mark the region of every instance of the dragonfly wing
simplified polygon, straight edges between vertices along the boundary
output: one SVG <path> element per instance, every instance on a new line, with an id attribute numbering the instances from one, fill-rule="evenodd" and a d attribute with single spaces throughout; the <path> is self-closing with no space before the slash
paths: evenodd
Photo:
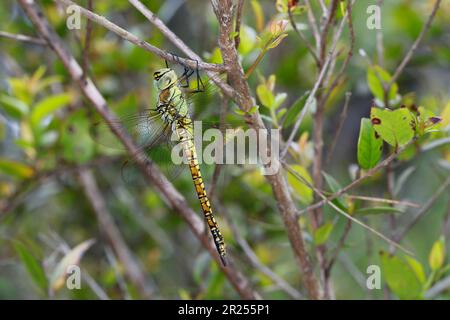
<path id="1" fill-rule="evenodd" d="M 154 145 L 165 139 L 161 136 L 167 131 L 164 130 L 167 125 L 156 111 L 148 109 L 139 113 L 118 118 L 118 120 L 113 122 L 113 124 L 129 135 L 134 141 L 139 148 L 144 147 L 148 148 Z M 94 141 L 106 147 L 120 150 L 124 150 L 125 148 L 115 135 L 111 131 L 110 127 L 106 122 L 102 121 L 93 124 L 90 129 L 90 134 Z"/>

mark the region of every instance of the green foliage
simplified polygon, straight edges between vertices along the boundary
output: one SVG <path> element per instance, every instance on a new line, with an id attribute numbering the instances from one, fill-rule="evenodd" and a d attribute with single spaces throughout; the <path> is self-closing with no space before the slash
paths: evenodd
<path id="1" fill-rule="evenodd" d="M 320 245 L 325 243 L 328 239 L 333 229 L 334 225 L 333 223 L 329 222 L 327 222 L 315 230 L 314 235 L 314 242 L 316 245 Z"/>
<path id="2" fill-rule="evenodd" d="M 289 172 L 287 177 L 289 185 L 291 186 L 300 201 L 305 204 L 310 204 L 313 199 L 313 190 L 306 185 L 303 181 L 299 181 L 298 177 L 296 177 L 293 173 Z M 312 179 L 308 172 L 304 167 L 297 165 L 293 165 L 292 168 L 298 175 L 304 179 L 310 184 L 312 184 Z"/>
<path id="3" fill-rule="evenodd" d="M 379 66 L 375 65 L 376 66 L 369 66 L 367 74 L 367 79 L 368 85 L 374 97 L 384 106 L 385 96 L 385 87 L 390 83 L 391 79 L 391 75 L 386 71 Z M 395 83 L 393 83 L 387 95 L 389 105 L 395 105 L 399 101 L 398 92 L 398 85 Z"/>
<path id="4" fill-rule="evenodd" d="M 423 286 L 419 278 L 423 278 L 421 275 L 417 275 L 418 268 L 416 262 L 413 263 L 413 266 L 407 261 L 396 256 L 391 256 L 384 252 L 380 252 L 380 257 L 384 278 L 387 284 L 394 294 L 395 294 L 401 299 L 421 299 L 423 294 Z"/>
<path id="5" fill-rule="evenodd" d="M 369 118 L 362 118 L 361 121 L 360 131 L 359 135 L 357 153 L 358 163 L 360 167 L 367 170 L 372 168 L 376 166 L 381 158 L 382 154 L 383 140 L 376 133 Z"/>
<path id="6" fill-rule="evenodd" d="M 22 263 L 26 269 L 29 275 L 37 286 L 37 287 L 41 289 L 44 294 L 47 289 L 48 285 L 48 281 L 43 268 L 36 258 L 33 255 L 22 243 L 16 241 L 14 244 L 14 248 Z"/>
<path id="7" fill-rule="evenodd" d="M 429 255 L 429 264 L 432 270 L 435 271 L 439 269 L 443 266 L 445 259 L 445 241 L 442 237 L 441 239 L 437 240 L 433 245 Z"/>
<path id="8" fill-rule="evenodd" d="M 84 112 L 79 111 L 70 116 L 62 127 L 61 140 L 63 145 L 62 156 L 68 161 L 78 163 L 85 163 L 92 158 L 95 152 L 95 143 L 89 134 L 90 123 L 87 119 Z"/>
<path id="9" fill-rule="evenodd" d="M 392 146 L 402 146 L 408 143 L 414 137 L 414 130 L 412 126 L 413 117 L 408 109 L 404 108 L 396 109 L 398 110 L 381 109 L 374 107 L 371 110 L 371 121 L 375 130 L 382 139 Z"/>
<path id="10" fill-rule="evenodd" d="M 33 169 L 27 165 L 14 161 L 2 158 L 0 158 L 0 173 L 14 177 L 19 179 L 23 179 L 32 177 L 34 173 Z"/>

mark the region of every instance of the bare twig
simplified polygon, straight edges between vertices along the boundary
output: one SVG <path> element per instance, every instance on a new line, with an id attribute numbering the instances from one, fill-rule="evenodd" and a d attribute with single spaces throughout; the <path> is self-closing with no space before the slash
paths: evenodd
<path id="1" fill-rule="evenodd" d="M 125 273 L 129 279 L 139 291 L 143 297 L 150 298 L 154 293 L 152 288 L 148 285 L 144 274 L 127 245 L 107 208 L 105 201 L 98 187 L 94 177 L 90 170 L 80 170 L 79 174 L 80 182 L 86 197 L 89 201 L 98 220 L 100 229 L 106 236 L 109 242 L 122 263 L 124 267 Z"/>
<path id="2" fill-rule="evenodd" d="M 404 150 L 408 146 L 413 142 L 411 141 L 391 154 L 390 156 L 381 162 L 376 166 L 365 173 L 365 174 L 351 182 L 351 183 L 344 187 L 339 190 L 332 195 L 327 197 L 326 200 L 322 200 L 303 209 L 296 214 L 299 216 L 311 210 L 321 207 L 326 204 L 343 194 L 363 181 L 369 177 L 370 177 L 380 170 L 385 167 L 396 158 L 396 156 Z"/>
<path id="3" fill-rule="evenodd" d="M 29 36 L 20 34 L 15 34 L 3 31 L 0 31 L 0 37 L 2 37 L 14 40 L 20 41 L 27 42 L 40 45 L 46 45 L 46 44 L 45 40 L 42 39 Z"/>
<path id="4" fill-rule="evenodd" d="M 222 65 L 212 65 L 221 68 L 205 68 L 200 66 L 205 65 L 209 66 L 213 64 L 204 63 L 201 58 L 193 51 L 176 35 L 151 11 L 143 4 L 138 0 L 128 0 L 131 5 L 132 5 L 147 18 L 149 22 L 153 24 L 163 35 L 192 60 L 187 59 L 179 59 L 182 63 L 190 62 L 187 65 L 192 67 L 193 69 L 196 68 L 196 62 L 198 62 L 198 67 L 204 69 L 213 82 L 221 89 L 223 93 L 233 99 L 235 94 L 233 90 L 221 79 L 213 72 L 221 72 L 226 71 L 226 66 Z"/>
<path id="5" fill-rule="evenodd" d="M 290 6 L 288 9 L 288 14 L 291 25 L 294 30 L 300 38 L 304 43 L 315 61 L 317 66 L 320 66 L 320 62 L 315 52 L 315 50 L 301 30 L 299 30 L 295 22 L 294 18 L 292 14 L 292 9 Z"/>
<path id="6" fill-rule="evenodd" d="M 442 194 L 448 188 L 450 184 L 450 176 L 448 176 L 444 182 L 433 194 L 418 212 L 414 215 L 412 219 L 405 224 L 402 230 L 398 231 L 394 236 L 395 241 L 401 241 L 406 234 L 429 210 L 439 198 Z"/>
<path id="7" fill-rule="evenodd" d="M 242 249 L 254 268 L 258 269 L 262 273 L 271 279 L 279 288 L 285 292 L 294 299 L 301 299 L 302 297 L 301 293 L 294 288 L 287 282 L 282 278 L 275 273 L 269 268 L 260 261 L 248 243 L 241 234 L 229 213 L 222 205 L 220 210 L 225 218 L 233 234 L 233 236 L 236 241 Z"/>
<path id="8" fill-rule="evenodd" d="M 115 33 L 122 38 L 148 51 L 157 55 L 163 59 L 175 62 L 180 62 L 192 68 L 196 68 L 197 66 L 196 61 L 174 56 L 174 55 L 158 48 L 145 41 L 140 39 L 131 33 L 106 19 L 106 18 L 88 10 L 82 7 L 70 0 L 52 0 L 70 7 L 72 5 L 78 9 L 80 13 L 89 19 Z M 198 59 L 198 68 L 218 72 L 223 72 L 224 70 L 223 66 L 214 64 L 205 63 Z"/>
<path id="9" fill-rule="evenodd" d="M 286 180 L 281 171 L 279 169 L 276 174 L 266 175 L 266 178 L 270 184 L 274 195 L 293 250 L 296 261 L 305 280 L 305 286 L 311 299 L 318 299 L 320 296 L 318 283 L 313 271 L 305 245 L 302 233 L 295 214 L 297 210 L 288 189 Z M 219 45 L 225 65 L 227 69 L 228 78 L 232 87 L 236 92 L 236 102 L 243 111 L 249 111 L 254 105 L 254 100 L 250 94 L 250 90 L 240 63 L 238 54 L 234 45 L 234 41 L 229 36 L 233 31 L 232 23 L 233 3 L 231 0 L 212 0 L 211 2 L 215 13 L 219 23 Z M 258 112 L 246 115 L 246 122 L 257 132 L 261 130 L 265 130 L 265 126 Z M 280 168 L 279 160 L 274 159 L 274 163 L 271 163 L 272 167 Z M 268 149 L 268 153 L 272 152 Z"/>
<path id="10" fill-rule="evenodd" d="M 369 226 L 363 222 L 355 218 L 340 208 L 332 202 L 327 200 L 326 196 L 321 192 L 310 183 L 289 165 L 287 163 L 283 162 L 284 167 L 297 179 L 303 183 L 311 189 L 331 207 L 349 220 L 358 224 L 369 231 L 376 235 L 391 245 L 400 249 L 410 255 L 414 255 L 411 251 L 405 248 L 395 241 L 390 239 L 378 231 Z"/>
<path id="11" fill-rule="evenodd" d="M 209 252 L 240 296 L 246 299 L 254 299 L 259 296 L 251 289 L 249 281 L 232 265 L 225 267 L 222 266 L 216 249 L 211 239 L 203 233 L 204 225 L 198 216 L 189 206 L 185 198 L 181 195 L 161 172 L 156 167 L 153 163 L 147 161 L 142 155 L 139 150 L 128 135 L 117 124 L 117 119 L 111 112 L 104 98 L 89 78 L 82 80 L 82 69 L 71 54 L 67 50 L 56 33 L 51 27 L 42 12 L 33 1 L 25 0 L 17 0 L 36 28 L 37 32 L 44 38 L 60 59 L 64 65 L 73 81 L 79 85 L 81 91 L 95 109 L 109 125 L 113 134 L 115 134 L 125 147 L 128 153 L 138 165 L 144 176 L 148 181 L 154 185 L 156 190 L 166 201 L 185 221 L 191 230 Z"/>
<path id="12" fill-rule="evenodd" d="M 416 208 L 420 208 L 420 205 L 416 203 L 409 201 L 405 201 L 389 199 L 374 197 L 363 196 L 355 195 L 348 195 L 346 196 L 350 199 L 356 199 L 360 200 L 376 202 L 394 204 L 407 206 Z"/>
<path id="13" fill-rule="evenodd" d="M 353 55 L 354 48 L 355 44 L 355 34 L 353 26 L 352 11 L 353 6 L 356 0 L 348 0 L 346 13 L 342 21 L 345 21 L 347 18 L 350 35 L 350 46 L 349 50 L 341 67 L 338 73 L 331 84 L 328 88 L 326 93 L 323 99 L 323 103 L 326 103 L 333 91 L 335 87 L 339 84 L 344 73 Z M 339 38 L 341 31 L 338 30 L 335 37 Z"/>
<path id="14" fill-rule="evenodd" d="M 347 113 L 350 100 L 352 93 L 350 92 L 346 92 L 344 106 L 341 113 L 336 131 L 333 136 L 334 136 L 333 139 L 332 143 L 328 152 L 326 163 L 329 164 L 332 158 L 333 153 L 335 148 L 345 121 L 347 117 Z"/>
<path id="15" fill-rule="evenodd" d="M 447 277 L 439 281 L 425 293 L 425 298 L 430 299 L 434 298 L 435 297 L 441 293 L 445 291 L 450 289 L 450 276 Z"/>
<path id="16" fill-rule="evenodd" d="M 317 51 L 319 51 L 320 41 L 320 35 L 317 24 L 316 19 L 312 10 L 312 7 L 309 0 L 304 0 L 304 2 L 307 8 L 308 22 L 311 30 L 315 39 Z"/>
<path id="17" fill-rule="evenodd" d="M 327 37 L 329 29 L 330 28 L 335 16 L 337 8 L 337 5 L 339 0 L 332 0 L 329 10 L 327 12 L 327 19 L 320 35 L 320 46 L 319 61 L 322 62 L 325 60 L 325 54 L 327 41 Z"/>
<path id="18" fill-rule="evenodd" d="M 425 35 L 428 31 L 440 5 L 441 0 L 436 0 L 431 13 L 422 29 L 420 34 L 404 57 L 402 61 L 398 66 L 386 88 L 385 92 L 389 92 L 391 87 L 395 82 L 411 59 Z"/>
<path id="19" fill-rule="evenodd" d="M 322 65 L 319 75 L 315 83 L 311 92 L 308 97 L 302 110 L 299 116 L 296 121 L 292 130 L 285 145 L 285 147 L 280 154 L 280 159 L 284 159 L 286 155 L 290 145 L 295 137 L 304 118 L 311 105 L 314 98 L 317 92 L 325 77 L 327 69 L 330 63 L 333 58 L 334 53 L 336 49 L 339 38 L 342 33 L 345 22 L 345 17 L 344 17 L 334 38 L 333 42 L 332 47 L 325 61 Z M 347 10 L 346 17 L 348 14 Z"/>
<path id="20" fill-rule="evenodd" d="M 327 278 L 328 277 L 330 277 L 331 271 L 338 256 L 343 247 L 344 247 L 346 239 L 347 239 L 351 229 L 352 224 L 352 220 L 347 220 L 344 231 L 336 247 L 333 252 L 332 256 L 328 259 L 328 262 L 325 270 Z"/>
<path id="21" fill-rule="evenodd" d="M 244 1 L 245 0 L 238 0 L 237 8 L 236 10 L 235 29 L 236 34 L 234 39 L 235 43 L 235 46 L 236 50 L 239 46 L 240 42 L 240 32 L 242 16 Z"/>
<path id="22" fill-rule="evenodd" d="M 87 19 L 86 31 L 85 36 L 84 46 L 82 52 L 82 67 L 84 74 L 85 78 L 88 74 L 89 66 L 89 55 L 91 38 L 93 26 L 92 24 L 92 20 Z M 93 0 L 88 0 L 88 4 L 87 6 L 89 11 L 93 11 Z"/>

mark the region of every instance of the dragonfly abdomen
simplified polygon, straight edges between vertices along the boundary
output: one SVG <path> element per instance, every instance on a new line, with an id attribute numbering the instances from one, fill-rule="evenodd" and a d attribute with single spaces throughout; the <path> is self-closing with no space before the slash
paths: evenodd
<path id="1" fill-rule="evenodd" d="M 219 229 L 219 227 L 213 215 L 211 205 L 205 189 L 205 187 L 197 158 L 197 155 L 193 139 L 185 125 L 185 121 L 179 124 L 177 130 L 180 140 L 183 144 L 183 150 L 187 159 L 189 167 L 196 191 L 204 216 L 209 228 L 220 257 L 223 264 L 226 265 L 226 252 L 224 239 Z"/>

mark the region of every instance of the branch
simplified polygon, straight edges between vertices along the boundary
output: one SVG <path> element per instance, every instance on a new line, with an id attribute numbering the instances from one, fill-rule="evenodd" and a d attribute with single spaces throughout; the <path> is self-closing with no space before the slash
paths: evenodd
<path id="1" fill-rule="evenodd" d="M 188 59 L 184 61 L 190 61 L 190 64 L 194 63 L 192 68 L 195 69 L 196 67 L 196 62 L 198 62 L 198 66 L 205 65 L 209 66 L 213 64 L 205 64 L 200 57 L 193 51 L 176 35 L 165 25 L 163 21 L 159 19 L 156 15 L 138 0 L 129 0 L 129 3 L 132 5 L 147 18 L 149 22 L 153 24 L 157 28 L 158 28 L 163 35 L 192 60 L 191 61 Z M 222 90 L 224 94 L 233 99 L 235 94 L 231 87 L 229 86 L 219 78 L 217 76 L 214 72 L 221 72 L 226 71 L 226 66 L 222 65 L 214 65 L 221 68 L 217 70 L 207 68 L 203 68 L 214 83 Z M 180 59 L 181 62 L 184 59 Z"/>
<path id="2" fill-rule="evenodd" d="M 146 50 L 147 51 L 157 55 L 163 59 L 174 62 L 180 62 L 193 69 L 197 68 L 196 61 L 186 59 L 179 57 L 160 49 L 137 37 L 131 33 L 106 19 L 106 18 L 88 10 L 82 7 L 70 0 L 52 0 L 67 6 L 74 6 L 83 15 L 87 18 L 113 32 L 122 38 Z M 224 70 L 223 66 L 214 64 L 205 63 L 198 59 L 198 68 L 218 72 L 223 72 Z"/>
<path id="3" fill-rule="evenodd" d="M 281 166 L 276 158 L 272 166 L 279 168 L 278 172 L 272 175 L 266 175 L 266 178 L 270 184 L 274 195 L 293 250 L 294 256 L 304 278 L 305 286 L 311 299 L 320 299 L 319 286 L 312 267 L 305 245 L 303 238 L 303 234 L 295 214 L 297 210 L 288 189 L 288 185 L 281 171 Z M 229 36 L 233 31 L 232 22 L 233 2 L 230 0 L 212 0 L 211 2 L 215 13 L 219 23 L 219 45 L 230 83 L 236 93 L 236 102 L 243 111 L 249 111 L 254 105 L 254 100 L 250 94 L 250 90 L 240 63 L 238 54 L 234 45 L 234 41 Z M 246 115 L 246 120 L 251 127 L 257 132 L 266 129 L 259 112 Z"/>
<path id="4" fill-rule="evenodd" d="M 368 171 L 363 175 L 357 179 L 356 179 L 346 186 L 342 188 L 336 192 L 332 195 L 327 197 L 327 198 L 320 201 L 301 210 L 296 214 L 299 216 L 307 212 L 321 207 L 340 196 L 366 179 L 370 177 L 393 161 L 399 153 L 400 153 L 411 144 L 413 140 L 407 144 L 395 151 L 387 158 L 381 162 L 376 166 Z"/>
<path id="5" fill-rule="evenodd" d="M 137 147 L 128 135 L 123 132 L 118 124 L 117 119 L 111 112 L 104 98 L 89 78 L 83 79 L 83 73 L 81 68 L 74 58 L 67 50 L 58 36 L 48 23 L 41 11 L 33 1 L 27 0 L 17 0 L 36 28 L 38 33 L 43 37 L 58 56 L 64 65 L 73 81 L 78 84 L 82 92 L 95 109 L 109 125 L 113 134 L 115 134 L 125 147 L 128 153 L 138 165 L 144 176 L 155 188 L 157 191 L 166 201 L 186 222 L 194 234 L 201 242 L 204 247 L 208 250 L 232 285 L 241 297 L 245 299 L 254 299 L 258 296 L 250 287 L 249 281 L 232 265 L 225 267 L 222 266 L 214 244 L 207 234 L 203 232 L 205 225 L 193 210 L 189 206 L 185 198 L 181 195 L 161 172 L 156 167 L 153 163 L 147 161 L 142 155 Z"/>
<path id="6" fill-rule="evenodd" d="M 338 140 L 343 127 L 343 125 L 347 117 L 347 113 L 350 100 L 352 93 L 350 92 L 346 92 L 344 106 L 339 119 L 338 125 L 336 131 L 333 136 L 334 136 L 332 143 L 328 152 L 328 154 L 326 162 L 328 164 L 331 160 L 332 156 Z"/>
<path id="7" fill-rule="evenodd" d="M 441 0 L 436 0 L 431 13 L 426 23 L 423 27 L 420 34 L 411 47 L 396 70 L 389 83 L 387 86 L 386 92 L 389 92 L 391 87 L 395 82 L 411 59 L 425 35 L 428 31 L 440 5 Z"/>
<path id="8" fill-rule="evenodd" d="M 124 267 L 125 273 L 129 279 L 138 289 L 141 295 L 146 298 L 150 298 L 153 294 L 153 290 L 146 283 L 146 278 L 141 269 L 138 263 L 133 256 L 108 210 L 104 199 L 99 189 L 92 172 L 88 170 L 83 169 L 79 171 L 79 177 L 82 188 L 86 197 L 89 201 L 98 220 L 100 230 L 104 232 L 108 240 Z"/>
<path id="9" fill-rule="evenodd" d="M 221 211 L 227 222 L 232 232 L 234 238 L 241 248 L 254 268 L 258 269 L 262 273 L 271 279 L 279 288 L 285 292 L 291 297 L 296 300 L 303 298 L 300 292 L 294 288 L 286 281 L 261 262 L 248 243 L 245 239 L 240 233 L 237 227 L 232 218 L 228 212 L 223 206 L 220 210 Z"/>
<path id="10" fill-rule="evenodd" d="M 236 35 L 234 39 L 235 41 L 235 46 L 236 50 L 239 46 L 240 42 L 240 31 L 242 14 L 244 2 L 244 0 L 238 0 L 237 11 L 236 16 L 235 29 Z"/>
<path id="11" fill-rule="evenodd" d="M 10 39 L 20 41 L 32 43 L 42 45 L 46 45 L 47 43 L 43 39 L 32 37 L 25 35 L 19 34 L 15 34 L 3 31 L 0 31 L 0 37 L 4 37 Z"/>
<path id="12" fill-rule="evenodd" d="M 414 216 L 410 221 L 406 223 L 405 227 L 395 235 L 394 234 L 394 239 L 397 241 L 401 241 L 403 238 L 412 227 L 423 217 L 439 198 L 442 194 L 447 188 L 450 184 L 450 175 L 439 188 L 435 191 L 431 197 L 423 206 Z"/>

